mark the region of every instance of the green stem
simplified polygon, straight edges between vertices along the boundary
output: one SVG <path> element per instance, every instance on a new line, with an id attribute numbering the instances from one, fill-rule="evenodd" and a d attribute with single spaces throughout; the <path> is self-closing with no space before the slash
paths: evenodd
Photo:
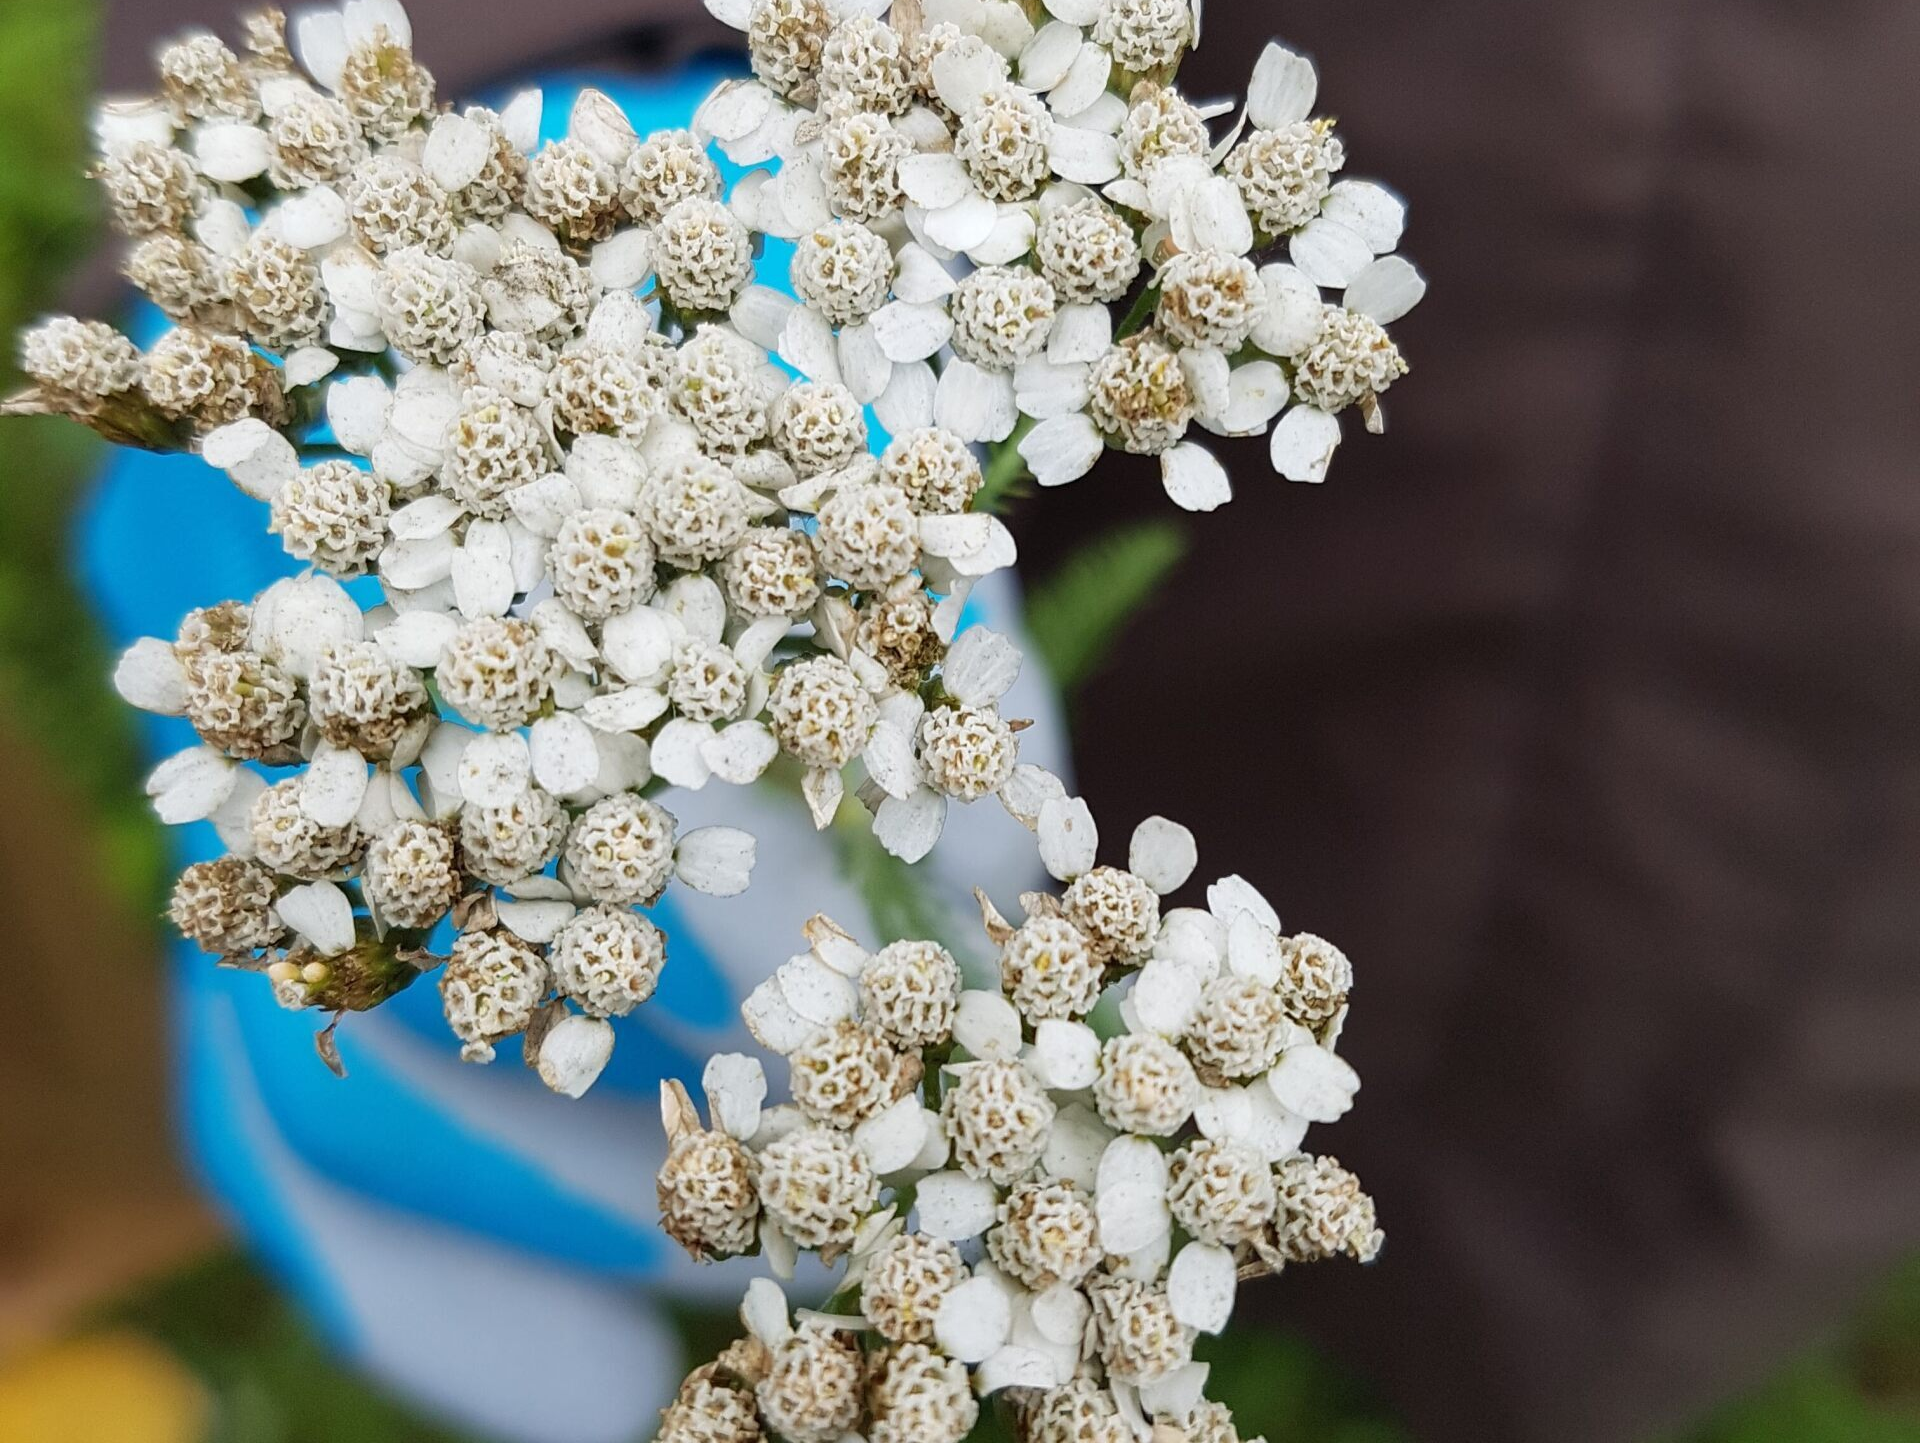
<path id="1" fill-rule="evenodd" d="M 1150 285 L 1144 289 L 1122 321 L 1115 334 L 1116 340 L 1123 339 L 1143 328 L 1157 303 L 1160 293 L 1157 285 Z"/>
<path id="2" fill-rule="evenodd" d="M 1019 483 L 1031 476 L 1018 446 L 1037 423 L 1033 418 L 1023 416 L 1007 438 L 993 447 L 984 473 L 983 484 L 974 497 L 971 509 L 977 512 L 999 513 L 1012 498 Z"/>

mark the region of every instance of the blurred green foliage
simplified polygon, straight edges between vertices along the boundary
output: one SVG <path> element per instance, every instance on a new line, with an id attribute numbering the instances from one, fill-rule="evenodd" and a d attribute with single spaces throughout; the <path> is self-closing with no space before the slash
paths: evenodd
<path id="1" fill-rule="evenodd" d="M 1095 672 L 1130 619 L 1147 603 L 1186 553 L 1186 539 L 1176 524 L 1156 521 L 1123 525 L 1092 540 L 1029 590 L 1026 606 L 1027 631 L 1049 675 L 1068 697 Z"/>
<path id="2" fill-rule="evenodd" d="M 113 1309 L 103 1324 L 136 1328 L 165 1346 L 203 1382 L 213 1399 L 213 1421 L 204 1443 L 457 1443 L 459 1435 L 430 1426 L 334 1363 L 323 1344 L 264 1277 L 237 1254 L 222 1253 L 151 1288 Z"/>
<path id="3" fill-rule="evenodd" d="M 1675 1443 L 1920 1443 L 1920 1256 L 1910 1260 L 1834 1341 L 1794 1364 L 1750 1396 L 1727 1405 Z"/>
<path id="4" fill-rule="evenodd" d="M 92 893 L 103 893 L 147 915 L 157 914 L 164 894 L 165 859 L 159 829 L 142 797 L 133 722 L 107 683 L 113 661 L 70 574 L 70 531 L 83 484 L 101 458 L 101 449 L 84 429 L 51 418 L 0 419 L 0 452 L 7 520 L 0 528 L 0 705 L 11 727 L 57 766 L 61 782 L 88 804 L 98 865 Z M 96 11 L 78 0 L 4 0 L 0 5 L 0 332 L 8 337 L 57 304 L 64 278 L 95 232 L 95 196 L 84 174 L 88 153 L 86 119 L 92 82 Z M 9 343 L 0 362 L 0 391 L 19 384 Z"/>

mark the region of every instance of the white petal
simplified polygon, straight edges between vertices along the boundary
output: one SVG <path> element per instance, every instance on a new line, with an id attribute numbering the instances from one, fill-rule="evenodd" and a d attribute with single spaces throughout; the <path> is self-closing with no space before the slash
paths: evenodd
<path id="1" fill-rule="evenodd" d="M 1145 1414 L 1158 1417 L 1187 1417 L 1203 1399 L 1205 1385 L 1209 1372 L 1209 1364 L 1197 1360 L 1184 1365 L 1148 1383 L 1142 1384 L 1139 1389 L 1140 1405 Z"/>
<path id="2" fill-rule="evenodd" d="M 271 213 L 272 222 L 282 239 L 297 249 L 315 251 L 331 245 L 345 236 L 349 227 L 347 205 L 332 187 L 319 186 L 298 193 L 278 205 Z"/>
<path id="3" fill-rule="evenodd" d="M 271 157 L 271 146 L 266 132 L 251 123 L 232 121 L 216 121 L 202 124 L 192 136 L 194 158 L 202 174 L 215 181 L 237 184 L 254 179 L 266 171 Z"/>
<path id="4" fill-rule="evenodd" d="M 459 630 L 460 620 L 450 613 L 423 610 L 399 616 L 380 630 L 373 638 L 389 656 L 407 665 L 422 669 L 432 668 L 437 665 L 447 644 Z"/>
<path id="5" fill-rule="evenodd" d="M 899 1172 L 911 1166 L 925 1144 L 929 1129 L 926 1114 L 915 1094 L 902 1097 L 882 1112 L 856 1126 L 852 1138 L 875 1173 L 884 1176 Z"/>
<path id="6" fill-rule="evenodd" d="M 1290 389 L 1284 373 L 1275 362 L 1257 360 L 1239 366 L 1231 373 L 1227 404 L 1217 429 L 1225 435 L 1240 436 L 1260 434 L 1284 408 L 1290 396 Z"/>
<path id="7" fill-rule="evenodd" d="M 601 652 L 617 674 L 627 681 L 642 684 L 663 681 L 672 661 L 676 640 L 672 624 L 659 610 L 643 605 L 611 618 L 602 625 Z"/>
<path id="8" fill-rule="evenodd" d="M 1233 916 L 1229 929 L 1227 961 L 1230 971 L 1236 975 L 1253 979 L 1268 985 L 1277 985 L 1283 969 L 1284 962 L 1277 933 L 1250 911 L 1240 911 Z"/>
<path id="9" fill-rule="evenodd" d="M 924 705 L 916 695 L 900 694 L 882 704 L 880 718 L 862 755 L 862 761 L 870 778 L 891 799 L 905 800 L 924 787 L 924 775 L 915 753 L 917 736 Z"/>
<path id="10" fill-rule="evenodd" d="M 892 365 L 881 349 L 871 323 L 843 326 L 837 337 L 839 367 L 843 382 L 848 386 L 857 401 L 864 405 L 874 403 L 884 391 L 892 373 Z"/>
<path id="11" fill-rule="evenodd" d="M 724 141 L 744 139 L 764 124 L 776 102 L 772 92 L 758 81 L 725 81 L 697 108 L 693 124 L 696 132 Z"/>
<path id="12" fill-rule="evenodd" d="M 495 909 L 502 925 L 516 936 L 536 946 L 549 945 L 564 926 L 574 918 L 578 910 L 570 900 L 536 898 L 531 900 L 496 900 Z M 517 892 L 527 890 L 534 884 L 556 880 L 539 876 L 514 885 Z"/>
<path id="13" fill-rule="evenodd" d="M 1048 156 L 1054 172 L 1064 179 L 1087 185 L 1098 185 L 1115 179 L 1121 172 L 1119 144 L 1115 138 L 1097 131 L 1057 124 L 1048 143 Z"/>
<path id="14" fill-rule="evenodd" d="M 565 473 L 577 488 L 583 505 L 633 510 L 645 479 L 645 465 L 636 448 L 611 436 L 591 435 L 576 438 L 569 452 Z"/>
<path id="15" fill-rule="evenodd" d="M 772 1279 L 761 1277 L 749 1281 L 741 1307 L 741 1318 L 751 1335 L 769 1348 L 777 1347 L 792 1334 L 786 1295 Z"/>
<path id="16" fill-rule="evenodd" d="M 1084 1023 L 1061 1019 L 1044 1019 L 1036 1025 L 1029 1066 L 1044 1086 L 1051 1090 L 1078 1090 L 1091 1087 L 1097 1078 L 1100 1041 L 1093 1029 Z"/>
<path id="17" fill-rule="evenodd" d="M 704 788 L 712 772 L 702 753 L 703 745 L 714 736 L 709 725 L 677 716 L 665 724 L 653 740 L 651 747 L 652 766 L 655 774 L 673 785 L 691 790 Z"/>
<path id="18" fill-rule="evenodd" d="M 592 730 L 577 716 L 566 712 L 536 720 L 529 732 L 530 765 L 533 777 L 547 791 L 557 796 L 567 796 L 583 792 L 593 785 L 599 769 L 599 757 Z"/>
<path id="19" fill-rule="evenodd" d="M 1201 1332 L 1218 1333 L 1223 1330 L 1231 1314 L 1237 1286 L 1236 1267 L 1233 1253 L 1229 1249 L 1189 1241 L 1175 1257 L 1168 1275 L 1168 1300 L 1177 1319 Z"/>
<path id="20" fill-rule="evenodd" d="M 368 764 L 359 752 L 322 742 L 302 778 L 299 793 L 300 809 L 311 820 L 324 827 L 341 828 L 352 822 L 366 795 L 369 781 Z"/>
<path id="21" fill-rule="evenodd" d="M 1184 250 L 1219 250 L 1243 256 L 1252 248 L 1253 230 L 1239 191 L 1231 180 L 1217 176 L 1203 179 L 1178 191 L 1168 214 L 1174 240 Z"/>
<path id="22" fill-rule="evenodd" d="M 470 805 L 478 807 L 508 806 L 527 791 L 531 774 L 531 763 L 526 739 L 517 733 L 494 732 L 472 735 L 460 757 L 457 782 L 462 796 Z"/>
<path id="23" fill-rule="evenodd" d="M 1208 910 L 1224 924 L 1230 926 L 1237 915 L 1243 912 L 1251 914 L 1258 922 L 1276 932 L 1281 930 L 1280 918 L 1271 905 L 1259 891 L 1238 874 L 1230 874 L 1209 885 L 1207 889 Z"/>
<path id="24" fill-rule="evenodd" d="M 1031 831 L 1037 828 L 1040 813 L 1049 800 L 1066 797 L 1066 787 L 1059 777 L 1036 765 L 1023 763 L 1016 765 L 1008 782 L 1001 788 L 1000 799 L 1007 812 Z"/>
<path id="25" fill-rule="evenodd" d="M 550 1028 L 542 1040 L 537 1057 L 537 1069 L 543 1082 L 555 1092 L 573 1099 L 583 1096 L 603 1072 L 612 1055 L 615 1037 L 612 1025 L 603 1019 L 569 1014 Z"/>
<path id="26" fill-rule="evenodd" d="M 937 301 L 953 292 L 956 285 L 954 277 L 941 262 L 919 245 L 910 243 L 901 248 L 896 260 L 897 272 L 893 287 L 894 294 L 898 299 L 912 303 L 928 303 Z"/>
<path id="27" fill-rule="evenodd" d="M 929 210 L 936 210 L 957 204 L 971 193 L 972 187 L 966 170 L 959 158 L 950 153 L 910 155 L 899 163 L 899 181 L 902 189 L 911 201 Z"/>
<path id="28" fill-rule="evenodd" d="M 589 266 L 593 281 L 609 291 L 626 291 L 641 285 L 653 269 L 653 246 L 651 234 L 642 228 L 629 228 L 592 247 Z"/>
<path id="29" fill-rule="evenodd" d="M 1183 441 L 1161 456 L 1161 465 L 1164 488 L 1171 499 L 1186 511 L 1209 512 L 1232 500 L 1232 490 L 1224 467 L 1210 452 L 1196 442 Z"/>
<path id="30" fill-rule="evenodd" d="M 1011 375 L 985 371 L 969 361 L 955 359 L 940 376 L 935 401 L 935 422 L 969 442 L 998 442 L 1010 435 L 1019 417 Z"/>
<path id="31" fill-rule="evenodd" d="M 1041 809 L 1038 826 L 1039 849 L 1042 861 L 1051 876 L 1066 883 L 1092 870 L 1097 852 L 1098 832 L 1089 808 L 1083 798 L 1050 799 Z"/>
<path id="32" fill-rule="evenodd" d="M 1006 265 L 1023 258 L 1031 249 L 1036 232 L 1036 223 L 1031 210 L 1027 206 L 1004 204 L 998 207 L 998 216 L 992 229 L 985 239 L 967 249 L 966 255 L 978 265 Z"/>
<path id="33" fill-rule="evenodd" d="M 757 1058 L 738 1053 L 724 1053 L 711 1056 L 703 1069 L 702 1082 L 713 1125 L 739 1141 L 750 1140 L 758 1129 L 768 1086 L 763 1066 Z"/>
<path id="34" fill-rule="evenodd" d="M 1052 1389 L 1064 1381 L 1054 1360 L 1044 1351 L 1035 1347 L 1010 1344 L 1000 1348 L 973 1369 L 972 1380 L 975 1391 L 984 1397 L 1011 1388 Z"/>
<path id="35" fill-rule="evenodd" d="M 1031 1304 L 1031 1318 L 1037 1332 L 1050 1343 L 1072 1347 L 1077 1351 L 1084 1338 L 1091 1311 L 1086 1296 L 1080 1289 L 1064 1283 L 1058 1283 L 1033 1296 Z"/>
<path id="36" fill-rule="evenodd" d="M 681 838 L 676 853 L 676 872 L 681 881 L 701 892 L 718 897 L 736 896 L 748 889 L 755 863 L 756 841 L 750 833 L 730 827 L 711 826 L 694 830 Z"/>
<path id="37" fill-rule="evenodd" d="M 1310 1125 L 1307 1118 L 1288 1109 L 1277 1100 L 1268 1088 L 1254 1086 L 1246 1090 L 1247 1117 L 1246 1132 L 1236 1139 L 1258 1152 L 1268 1161 L 1277 1161 L 1298 1151 Z"/>
<path id="38" fill-rule="evenodd" d="M 1106 94 L 1114 66 L 1110 55 L 1104 47 L 1091 43 L 1084 46 L 1075 58 L 1066 77 L 1048 96 L 1048 106 L 1072 128 L 1098 130 L 1099 126 L 1082 126 L 1080 117 Z M 1100 179 L 1112 179 L 1109 173 Z"/>
<path id="39" fill-rule="evenodd" d="M 890 434 L 898 435 L 931 424 L 934 415 L 937 382 L 931 366 L 921 363 L 894 366 L 883 393 L 873 402 L 875 416 Z"/>
<path id="40" fill-rule="evenodd" d="M 997 1191 L 991 1183 L 956 1171 L 933 1173 L 920 1181 L 916 1194 L 915 1206 L 920 1231 L 930 1236 L 960 1243 L 982 1235 L 995 1222 L 998 1202 Z"/>
<path id="41" fill-rule="evenodd" d="M 1374 254 L 1366 240 L 1354 230 L 1338 221 L 1322 217 L 1311 221 L 1289 240 L 1289 254 L 1295 266 L 1315 284 L 1332 289 L 1342 289 L 1348 286 L 1373 262 Z"/>
<path id="42" fill-rule="evenodd" d="M 789 314 L 782 329 L 778 353 L 780 358 L 808 377 L 824 381 L 839 381 L 836 344 L 831 326 L 819 313 L 805 307 L 795 307 Z"/>
<path id="43" fill-rule="evenodd" d="M 777 757 L 778 744 L 769 728 L 759 721 L 747 720 L 731 724 L 708 738 L 702 745 L 702 757 L 714 774 L 730 785 L 746 785 L 758 779 Z"/>
<path id="44" fill-rule="evenodd" d="M 447 192 L 461 190 L 478 178 L 492 155 L 492 139 L 487 130 L 473 120 L 448 112 L 435 119 L 421 154 L 421 162 L 430 177 Z"/>
<path id="45" fill-rule="evenodd" d="M 229 759 L 211 747 L 197 746 L 176 754 L 161 762 L 148 777 L 145 788 L 161 821 L 174 826 L 211 817 L 234 789 L 237 766 Z"/>
<path id="46" fill-rule="evenodd" d="M 1217 426 L 1229 405 L 1231 393 L 1231 366 L 1225 353 L 1216 348 L 1188 347 L 1179 352 L 1179 360 L 1192 394 L 1197 418 L 1210 428 Z"/>
<path id="47" fill-rule="evenodd" d="M 1427 283 L 1414 266 L 1402 257 L 1388 256 L 1375 261 L 1352 279 L 1345 292 L 1343 303 L 1347 309 L 1366 315 L 1383 325 L 1390 324 L 1406 315 L 1423 299 L 1427 289 Z"/>
<path id="48" fill-rule="evenodd" d="M 415 541 L 395 539 L 383 549 L 378 560 L 378 568 L 383 581 L 403 591 L 421 590 L 451 577 L 459 549 L 450 533 L 443 532 Z"/>
<path id="49" fill-rule="evenodd" d="M 1010 532 L 999 518 L 985 513 L 964 513 L 957 515 L 927 515 L 920 518 L 918 527 L 923 551 L 929 556 L 944 559 L 958 577 L 980 577 L 1012 566 L 1017 559 L 1017 548 Z"/>
<path id="50" fill-rule="evenodd" d="M 1325 216 L 1341 223 L 1359 235 L 1375 255 L 1386 255 L 1395 249 L 1404 231 L 1406 215 L 1404 202 L 1384 187 L 1369 181 L 1347 180 L 1333 186 L 1322 209 Z"/>
<path id="51" fill-rule="evenodd" d="M 544 98 L 542 90 L 536 87 L 517 92 L 499 114 L 501 128 L 510 145 L 523 153 L 530 153 L 536 144 L 542 116 Z"/>
<path id="52" fill-rule="evenodd" d="M 1171 958 L 1155 957 L 1145 963 L 1128 998 L 1129 1010 L 1138 1028 L 1166 1037 L 1178 1037 L 1187 1030 L 1202 1001 L 1202 981 L 1193 967 Z"/>
<path id="53" fill-rule="evenodd" d="M 1091 470 L 1104 452 L 1105 442 L 1092 420 L 1078 411 L 1042 421 L 1019 442 L 1018 452 L 1026 461 L 1037 483 L 1043 486 L 1057 486 L 1077 480 Z"/>
<path id="54" fill-rule="evenodd" d="M 768 286 L 756 284 L 748 287 L 735 303 L 730 315 L 732 323 L 742 336 L 763 349 L 771 351 L 778 347 L 785 324 L 796 303 L 793 298 Z"/>
<path id="55" fill-rule="evenodd" d="M 1014 686 L 1024 662 L 1020 650 L 1009 638 L 984 626 L 976 626 L 968 629 L 951 647 L 942 665 L 942 678 L 947 691 L 965 706 L 980 708 L 996 703 Z"/>
<path id="56" fill-rule="evenodd" d="M 1012 1060 L 1018 1057 L 1021 1046 L 1021 1020 L 1013 1004 L 998 992 L 969 989 L 960 994 L 954 1022 L 954 1040 L 977 1060 Z"/>
<path id="57" fill-rule="evenodd" d="M 1085 409 L 1090 393 L 1090 366 L 1083 363 L 1053 364 L 1043 354 L 1024 362 L 1014 370 L 1016 403 L 1020 412 L 1037 420 L 1060 418 Z"/>
<path id="58" fill-rule="evenodd" d="M 999 212 L 994 203 L 978 193 L 971 191 L 951 205 L 927 212 L 924 223 L 927 236 L 933 243 L 955 252 L 967 251 L 983 243 L 991 236 L 999 218 Z"/>
<path id="59" fill-rule="evenodd" d="M 1018 75 L 1021 84 L 1035 91 L 1048 91 L 1064 82 L 1084 44 L 1080 28 L 1055 19 L 1042 26 L 1019 56 Z"/>
<path id="60" fill-rule="evenodd" d="M 326 410 L 329 423 L 339 444 L 353 454 L 369 456 L 385 431 L 393 399 L 392 393 L 380 378 L 373 376 L 339 379 L 326 392 Z"/>
<path id="61" fill-rule="evenodd" d="M 883 307 L 871 318 L 872 332 L 882 354 L 890 361 L 901 363 L 925 360 L 937 354 L 952 336 L 953 323 L 944 306 L 937 304 L 913 304 L 894 300 Z"/>
<path id="62" fill-rule="evenodd" d="M 1047 359 L 1056 365 L 1098 361 L 1110 347 L 1112 339 L 1112 312 L 1103 304 L 1075 304 L 1061 307 L 1048 338 Z"/>
<path id="63" fill-rule="evenodd" d="M 113 683 L 120 696 L 131 705 L 157 715 L 178 716 L 186 710 L 187 684 L 185 671 L 172 644 L 159 638 L 145 637 L 137 641 L 122 654 L 114 672 Z"/>
<path id="64" fill-rule="evenodd" d="M 389 529 L 394 538 L 405 541 L 425 540 L 450 530 L 467 512 L 461 503 L 450 495 L 434 493 L 405 504 L 392 512 L 389 521 Z"/>
<path id="65" fill-rule="evenodd" d="M 1135 830 L 1130 841 L 1128 869 L 1163 896 L 1174 892 L 1188 880 L 1197 864 L 1197 843 L 1189 829 L 1164 817 L 1152 816 L 1143 821 Z"/>
<path id="66" fill-rule="evenodd" d="M 1109 1253 L 1127 1253 L 1151 1246 L 1168 1234 L 1171 1224 L 1163 1183 L 1156 1185 L 1150 1181 L 1121 1181 L 1101 1188 L 1095 1200 L 1102 1248 Z M 1113 1145 L 1143 1140 L 1122 1138 Z"/>
<path id="67" fill-rule="evenodd" d="M 809 769 L 802 781 L 803 794 L 816 830 L 825 830 L 832 822 L 844 797 L 845 783 L 841 773 L 833 770 Z"/>
<path id="68" fill-rule="evenodd" d="M 934 1334 L 941 1347 L 948 1355 L 966 1363 L 975 1364 L 982 1362 L 1006 1343 L 1012 1327 L 1011 1303 L 1006 1292 L 992 1277 L 973 1277 L 951 1289 L 942 1299 L 934 1320 Z"/>
<path id="69" fill-rule="evenodd" d="M 1285 414 L 1275 426 L 1270 443 L 1270 455 L 1275 471 L 1290 481 L 1317 483 L 1324 481 L 1334 453 L 1340 442 L 1340 428 L 1337 418 L 1315 407 L 1297 406 Z"/>
<path id="70" fill-rule="evenodd" d="M 978 104 L 987 92 L 1005 80 L 1009 74 L 1008 63 L 988 46 L 976 39 L 971 45 L 963 41 L 942 48 L 932 64 L 931 76 L 936 94 L 955 114 L 964 114 Z"/>
<path id="71" fill-rule="evenodd" d="M 1311 62 L 1275 43 L 1269 43 L 1256 63 L 1248 88 L 1248 113 L 1254 124 L 1265 129 L 1281 129 L 1306 119 L 1311 115 L 1317 92 L 1317 79 Z"/>
<path id="72" fill-rule="evenodd" d="M 298 348 L 287 354 L 283 361 L 283 373 L 286 386 L 291 390 L 316 383 L 333 373 L 338 367 L 340 358 L 327 348 L 315 345 Z"/>
<path id="73" fill-rule="evenodd" d="M 1345 1060 L 1315 1044 L 1287 1048 L 1266 1079 L 1275 1100 L 1287 1110 L 1313 1122 L 1330 1123 L 1347 1114 L 1361 1083 L 1356 1072 Z"/>
<path id="74" fill-rule="evenodd" d="M 1059 1109 L 1043 1155 L 1043 1165 L 1048 1176 L 1073 1182 L 1084 1191 L 1093 1192 L 1097 1186 L 1099 1168 L 1107 1148 L 1114 1139 L 1114 1133 L 1091 1108 L 1077 1103 Z"/>
<path id="75" fill-rule="evenodd" d="M 504 615 L 512 605 L 516 591 L 510 534 L 503 523 L 476 519 L 469 525 L 464 542 L 451 557 L 451 574 L 456 602 L 460 612 L 470 620 Z"/>
<path id="76" fill-rule="evenodd" d="M 354 946 L 355 930 L 352 904 L 342 889 L 330 882 L 321 881 L 294 887 L 278 899 L 275 906 L 282 920 L 309 942 L 324 956 L 337 956 Z"/>

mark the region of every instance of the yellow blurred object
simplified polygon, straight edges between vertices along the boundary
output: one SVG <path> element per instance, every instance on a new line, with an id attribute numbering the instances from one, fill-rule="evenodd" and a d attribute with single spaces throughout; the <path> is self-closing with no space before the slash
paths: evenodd
<path id="1" fill-rule="evenodd" d="M 206 1433 L 211 1402 L 198 1381 L 170 1354 L 138 1334 L 121 1332 L 87 1336 L 18 1357 L 0 1370 L 0 1438 L 9 1443 L 197 1443 Z"/>

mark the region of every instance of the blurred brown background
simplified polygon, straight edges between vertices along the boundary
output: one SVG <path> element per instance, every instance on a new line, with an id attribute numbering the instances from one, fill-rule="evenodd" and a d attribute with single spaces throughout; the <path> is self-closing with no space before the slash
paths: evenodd
<path id="1" fill-rule="evenodd" d="M 1082 780 L 1105 817 L 1160 810 L 1193 824 L 1207 852 L 1268 884 L 1290 924 L 1339 938 L 1359 965 L 1364 1000 L 1346 1046 L 1368 1084 L 1339 1149 L 1378 1191 L 1392 1246 L 1377 1269 L 1288 1279 L 1269 1303 L 1381 1381 L 1419 1438 L 1609 1443 L 1661 1435 L 1818 1338 L 1920 1238 L 1920 688 L 1920 290 L 1912 258 L 1920 200 L 1920 8 L 1894 0 L 1506 0 L 1264 7 L 1213 2 L 1188 89 L 1232 94 L 1270 32 L 1315 56 L 1355 174 L 1386 178 L 1411 200 L 1409 250 L 1434 282 L 1429 301 L 1397 329 L 1414 373 L 1389 399 L 1390 436 L 1349 442 L 1324 488 L 1287 487 L 1253 447 L 1233 456 L 1233 509 L 1190 528 L 1191 559 L 1076 710 Z M 35 956 L 78 952 L 68 984 L 113 1000 L 82 1024 L 45 997 L 2 1010 L 10 1098 L 58 1095 L 69 1114 L 8 1107 L 5 1151 L 71 1188 L 5 1207 L 7 1248 L 46 1266 L 0 1310 L 2 1320 L 146 1264 L 207 1226 L 171 1174 L 153 1086 L 125 1088 L 127 1058 L 157 1079 L 150 975 L 106 965 L 135 935 L 85 908 L 77 949 L 54 791 L 20 777 L 0 856 Z M 688 0 L 578 0 L 539 11 L 505 0 L 410 0 L 425 46 L 449 92 L 540 58 L 604 61 L 687 50 L 722 35 Z M 1150 477 L 1117 469 L 1027 509 L 1018 524 L 1028 565 L 1042 571 L 1098 525 L 1163 507 Z M 189 20 L 224 20 L 226 0 L 109 5 L 103 68 L 111 81 L 138 82 L 152 41 Z M 1827 1434 L 1783 1420 L 1782 1437 L 1868 1437 L 1856 1423 Z"/>

